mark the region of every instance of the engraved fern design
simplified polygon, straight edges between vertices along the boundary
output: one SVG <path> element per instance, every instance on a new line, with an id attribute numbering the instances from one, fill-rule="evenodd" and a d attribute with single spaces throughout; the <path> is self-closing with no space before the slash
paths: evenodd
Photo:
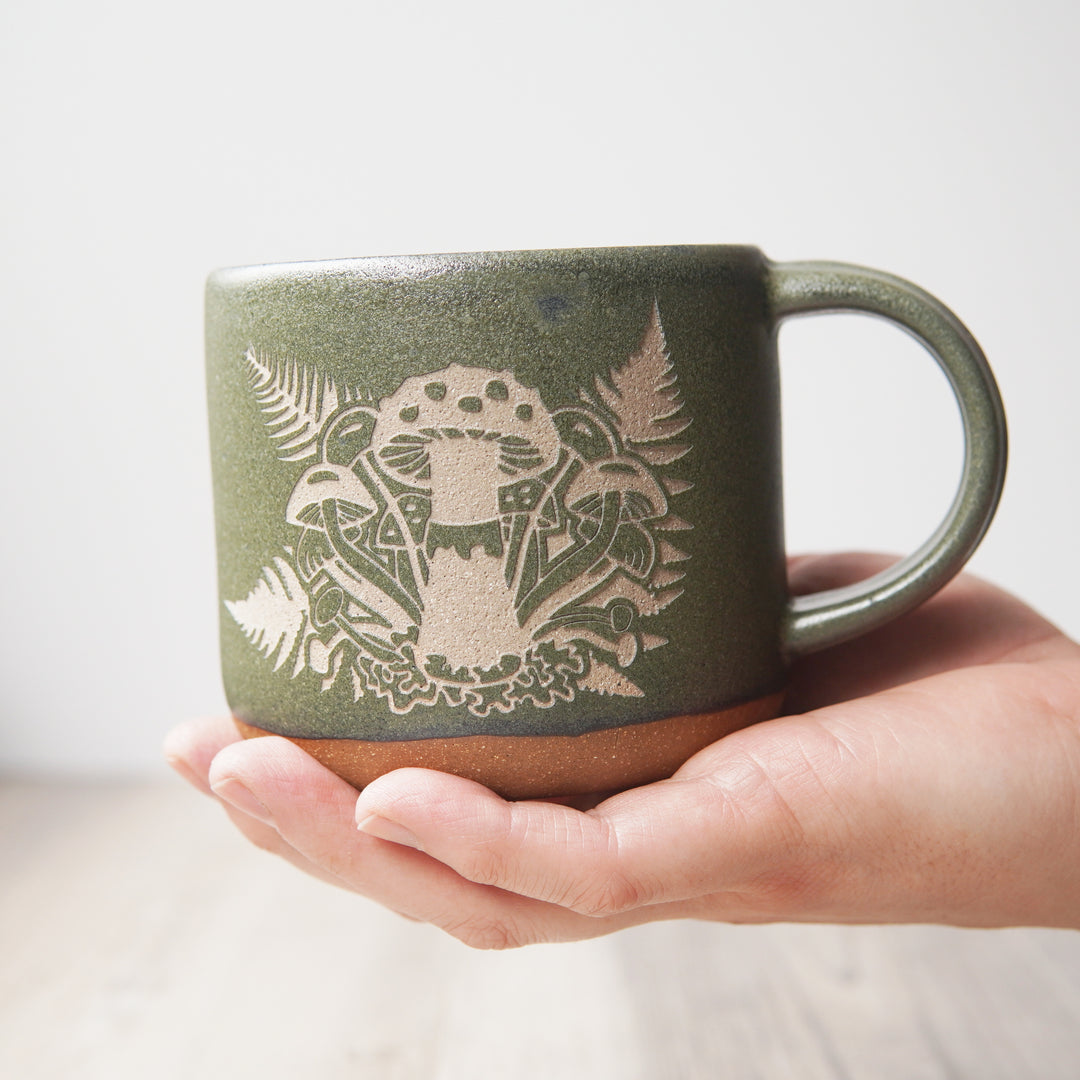
<path id="1" fill-rule="evenodd" d="M 617 430 L 626 447 L 654 466 L 667 465 L 684 456 L 690 448 L 689 444 L 666 442 L 684 431 L 691 423 L 691 419 L 677 416 L 683 407 L 661 324 L 658 305 L 654 303 L 650 319 L 638 350 L 620 367 L 609 370 L 610 387 L 598 377 L 595 381 L 596 393 L 615 417 Z"/>
<path id="2" fill-rule="evenodd" d="M 308 610 L 309 606 L 308 595 L 292 567 L 282 557 L 276 557 L 273 567 L 264 567 L 263 574 L 245 599 L 236 601 L 226 601 L 225 605 L 250 642 L 269 659 L 274 659 L 274 670 L 281 668 L 292 653 L 298 640 L 302 638 L 309 621 Z M 301 667 L 301 657 L 296 666 Z"/>
<path id="3" fill-rule="evenodd" d="M 298 363 L 295 359 L 270 359 L 249 348 L 243 357 L 249 386 L 261 410 L 280 459 L 288 461 L 299 461 L 315 455 L 319 434 L 328 417 L 344 403 L 358 399 L 358 395 L 346 387 L 338 387 L 330 375 L 321 376 L 313 366 Z"/>

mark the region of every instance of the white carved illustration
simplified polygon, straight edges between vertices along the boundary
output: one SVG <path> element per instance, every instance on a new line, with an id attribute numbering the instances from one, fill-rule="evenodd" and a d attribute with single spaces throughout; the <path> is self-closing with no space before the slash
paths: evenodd
<path id="1" fill-rule="evenodd" d="M 314 368 L 300 364 L 294 359 L 271 362 L 250 348 L 244 357 L 249 386 L 263 412 L 280 457 L 289 461 L 302 460 L 314 454 L 319 432 L 326 421 L 343 403 L 356 399 L 356 395 L 345 389 L 340 392 L 330 375 L 320 378 Z"/>
<path id="2" fill-rule="evenodd" d="M 264 568 L 263 577 L 258 580 L 246 599 L 226 603 L 226 607 L 244 632 L 250 642 L 269 658 L 276 657 L 273 669 L 278 670 L 292 654 L 296 643 L 302 636 L 308 620 L 308 596 L 291 566 L 279 556 L 273 560 L 275 566 Z"/>
<path id="3" fill-rule="evenodd" d="M 677 546 L 673 534 L 693 527 L 671 510 L 670 501 L 693 485 L 669 471 L 692 447 L 680 438 L 689 426 L 655 304 L 636 352 L 580 394 L 575 405 L 548 410 L 537 391 L 519 383 L 510 372 L 456 364 L 408 379 L 378 403 L 294 360 L 273 362 L 250 349 L 244 356 L 247 378 L 280 458 L 313 461 L 298 479 L 282 513 L 297 533 L 297 543 L 268 567 L 246 598 L 225 605 L 246 636 L 279 670 L 292 658 L 294 677 L 307 668 L 320 676 L 325 690 L 347 671 L 355 700 L 373 693 L 398 714 L 438 702 L 463 706 L 477 716 L 511 712 L 521 701 L 545 708 L 582 690 L 628 698 L 645 695 L 628 672 L 640 652 L 663 647 L 669 638 L 641 627 L 679 598 L 688 554 Z"/>

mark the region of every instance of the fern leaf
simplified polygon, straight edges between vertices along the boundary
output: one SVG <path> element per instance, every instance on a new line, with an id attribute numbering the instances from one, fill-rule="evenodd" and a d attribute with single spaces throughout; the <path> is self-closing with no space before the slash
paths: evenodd
<path id="1" fill-rule="evenodd" d="M 594 657 L 588 672 L 578 680 L 579 687 L 603 695 L 631 697 L 644 697 L 644 691 L 623 674 L 602 661 Z"/>
<path id="2" fill-rule="evenodd" d="M 338 388 L 331 376 L 320 377 L 316 368 L 293 359 L 271 360 L 250 347 L 243 357 L 248 384 L 261 410 L 280 459 L 290 461 L 299 461 L 316 455 L 319 433 L 327 419 L 341 404 L 355 399 L 357 395 L 344 388 Z"/>
<path id="3" fill-rule="evenodd" d="M 274 670 L 280 669 L 292 653 L 298 640 L 302 640 L 309 621 L 307 595 L 293 569 L 286 560 L 277 557 L 272 567 L 264 567 L 263 574 L 245 599 L 225 602 L 226 607 L 247 638 L 268 659 L 274 659 Z M 294 677 L 303 666 L 298 660 L 293 672 Z"/>
<path id="4" fill-rule="evenodd" d="M 662 588 L 675 583 L 681 580 L 686 576 L 685 572 L 660 567 L 654 570 L 650 580 L 650 585 L 655 588 Z"/>
<path id="5" fill-rule="evenodd" d="M 680 550 L 666 540 L 661 539 L 659 543 L 658 555 L 660 563 L 665 564 L 675 563 L 685 561 L 691 558 L 689 554 Z"/>
<path id="6" fill-rule="evenodd" d="M 652 452 L 653 448 L 641 444 L 653 444 L 673 438 L 684 431 L 691 423 L 690 419 L 676 416 L 683 407 L 661 322 L 658 305 L 654 303 L 650 318 L 637 351 L 620 367 L 611 369 L 608 376 L 610 386 L 597 377 L 595 381 L 596 394 L 616 417 L 618 432 L 625 445 L 638 451 Z M 668 445 L 665 450 L 662 463 L 681 457 L 690 447 Z"/>

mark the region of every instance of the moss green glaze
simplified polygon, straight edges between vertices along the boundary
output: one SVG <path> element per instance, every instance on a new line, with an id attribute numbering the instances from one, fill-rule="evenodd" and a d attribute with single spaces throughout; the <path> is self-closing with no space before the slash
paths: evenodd
<path id="1" fill-rule="evenodd" d="M 914 287 L 873 272 L 824 264 L 773 266 L 754 248 L 708 246 L 401 257 L 230 269 L 212 274 L 207 288 L 207 348 L 225 686 L 234 714 L 257 727 L 296 737 L 405 740 L 484 734 L 565 735 L 725 708 L 782 689 L 788 657 L 851 636 L 912 607 L 956 572 L 989 523 L 1000 491 L 1005 441 L 1000 401 L 978 347 L 952 314 Z M 822 308 L 864 310 L 890 318 L 919 335 L 946 369 L 963 408 L 968 452 L 961 492 L 941 529 L 916 556 L 859 588 L 792 601 L 786 592 L 783 538 L 776 328 L 781 317 Z"/>

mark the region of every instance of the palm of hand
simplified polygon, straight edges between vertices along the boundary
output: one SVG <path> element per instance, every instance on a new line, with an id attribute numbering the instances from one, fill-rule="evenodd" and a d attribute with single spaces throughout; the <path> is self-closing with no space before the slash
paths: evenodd
<path id="1" fill-rule="evenodd" d="M 412 918 L 433 922 L 473 945 L 497 946 L 588 937 L 653 919 L 692 917 L 737 921 L 948 922 L 969 925 L 1080 925 L 1080 648 L 1019 601 L 973 578 L 962 578 L 916 612 L 867 637 L 803 661 L 793 670 L 788 716 L 733 734 L 700 752 L 669 780 L 609 797 L 586 811 L 551 802 L 508 803 L 471 781 L 421 770 L 402 770 L 375 781 L 361 795 L 285 739 L 240 741 L 228 720 L 194 722 L 175 730 L 166 749 L 173 764 L 197 786 L 219 796 L 245 836 L 316 876 L 362 893 Z M 844 584 L 879 570 L 883 562 L 870 556 L 837 556 L 792 563 L 792 586 L 805 592 Z"/>

